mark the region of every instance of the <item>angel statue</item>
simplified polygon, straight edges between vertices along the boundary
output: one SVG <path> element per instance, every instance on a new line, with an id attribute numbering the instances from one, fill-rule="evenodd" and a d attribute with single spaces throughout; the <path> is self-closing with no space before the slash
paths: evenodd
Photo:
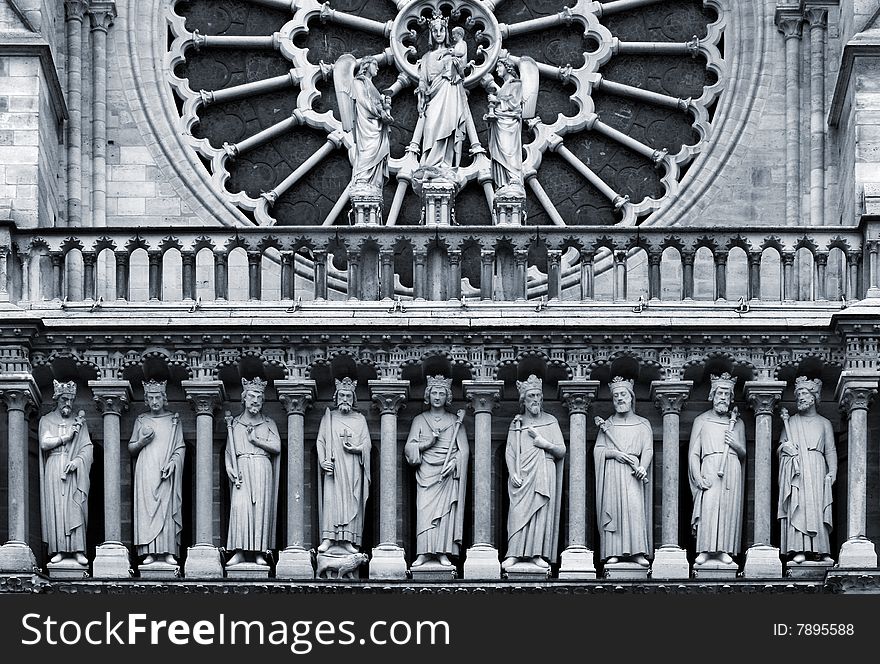
<path id="1" fill-rule="evenodd" d="M 534 59 L 522 57 L 518 65 L 508 56 L 500 58 L 496 66 L 496 74 L 503 80 L 500 88 L 493 80 L 488 86 L 489 111 L 485 117 L 489 122 L 489 151 L 492 167 L 492 176 L 497 188 L 497 195 L 525 196 L 523 172 L 522 122 L 535 117 L 538 88 L 538 70 Z"/>
<path id="2" fill-rule="evenodd" d="M 379 68 L 378 61 L 371 55 L 358 60 L 349 54 L 339 57 L 334 67 L 334 75 L 341 119 L 344 129 L 353 133 L 355 153 L 351 183 L 352 191 L 358 190 L 368 193 L 380 193 L 388 176 L 388 162 L 390 155 L 389 131 L 392 122 L 390 97 L 380 93 L 372 81 Z"/>

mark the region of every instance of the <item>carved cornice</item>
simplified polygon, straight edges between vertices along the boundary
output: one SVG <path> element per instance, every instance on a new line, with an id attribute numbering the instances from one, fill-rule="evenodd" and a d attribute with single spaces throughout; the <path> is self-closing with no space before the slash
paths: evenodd
<path id="1" fill-rule="evenodd" d="M 504 384 L 502 381 L 463 381 L 462 385 L 464 390 L 464 395 L 475 414 L 486 413 L 491 413 L 494 409 L 500 399 L 503 392 Z"/>
<path id="2" fill-rule="evenodd" d="M 651 397 L 655 405 L 664 416 L 672 414 L 678 415 L 681 411 L 682 407 L 689 397 L 694 382 L 689 380 L 687 381 L 653 381 L 651 384 Z"/>

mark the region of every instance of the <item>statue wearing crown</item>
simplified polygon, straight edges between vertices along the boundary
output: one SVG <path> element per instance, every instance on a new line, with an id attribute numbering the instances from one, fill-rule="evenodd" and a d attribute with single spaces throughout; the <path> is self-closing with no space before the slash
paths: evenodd
<path id="1" fill-rule="evenodd" d="M 41 521 L 43 540 L 47 543 L 51 566 L 84 568 L 89 564 L 85 554 L 91 467 L 93 459 L 93 448 L 83 410 L 74 415 L 73 404 L 76 397 L 76 384 L 72 381 L 63 383 L 54 380 L 53 398 L 56 403 L 55 409 L 40 419 L 38 428 L 41 489 Z"/>
<path id="2" fill-rule="evenodd" d="M 430 408 L 414 418 L 404 450 L 406 460 L 416 471 L 416 558 L 412 565 L 413 569 L 428 564 L 436 564 L 451 571 L 453 564 L 449 556 L 458 556 L 461 550 L 464 520 L 467 473 L 470 447 L 462 424 L 465 412 L 462 408 L 455 415 L 445 408 L 452 403 L 452 379 L 441 376 L 428 376 L 423 400 Z"/>
<path id="3" fill-rule="evenodd" d="M 808 560 L 831 564 L 830 532 L 833 524 L 832 515 L 833 485 L 836 479 L 838 462 L 831 421 L 817 413 L 817 405 L 821 396 L 822 381 L 801 376 L 795 382 L 796 414 L 790 416 L 786 409 L 781 410 L 784 426 L 778 450 L 779 460 L 779 494 L 777 515 L 781 523 L 781 552 L 791 557 L 790 564 L 801 564 Z"/>
<path id="4" fill-rule="evenodd" d="M 266 382 L 257 377 L 252 380 L 242 379 L 242 412 L 234 418 L 226 411 L 227 443 L 224 456 L 226 472 L 231 484 L 230 495 L 230 513 L 227 540 L 227 551 L 234 552 L 227 562 L 227 567 L 252 562 L 259 566 L 268 566 L 267 556 L 275 545 L 276 521 L 281 443 L 276 423 L 262 412 Z"/>
<path id="5" fill-rule="evenodd" d="M 366 502 L 369 496 L 370 480 L 371 439 L 365 416 L 356 410 L 356 382 L 349 377 L 335 381 L 334 407 L 326 409 L 319 427 L 316 448 L 319 467 L 318 485 L 319 523 L 321 542 L 317 550 L 318 554 L 339 555 L 357 553 L 362 544 L 362 539 Z"/>
<path id="6" fill-rule="evenodd" d="M 136 419 L 128 446 L 129 453 L 135 461 L 133 511 L 134 509 L 133 540 L 137 555 L 142 557 L 141 566 L 160 565 L 177 566 L 183 522 L 182 505 L 183 470 L 185 447 L 179 415 L 167 410 L 166 382 L 150 381 L 143 382 L 144 400 L 149 412 L 140 414 Z"/>
<path id="7" fill-rule="evenodd" d="M 509 570 L 516 564 L 525 563 L 549 572 L 551 563 L 557 558 L 564 459 L 567 450 L 557 418 L 543 410 L 543 392 L 542 381 L 537 375 L 530 375 L 526 381 L 517 381 L 521 413 L 515 416 L 509 428 L 505 452 L 505 458 L 508 471 L 508 492 L 510 502 L 507 521 L 507 552 L 501 568 Z"/>
<path id="8" fill-rule="evenodd" d="M 596 501 L 600 548 L 600 559 L 607 565 L 637 565 L 643 569 L 649 566 L 648 556 L 652 550 L 652 498 L 650 471 L 653 455 L 653 435 L 649 421 L 634 412 L 635 393 L 634 380 L 616 376 L 609 384 L 614 413 L 607 420 L 595 419 L 599 429 L 594 450 L 596 474 Z"/>
<path id="9" fill-rule="evenodd" d="M 720 567 L 735 566 L 732 556 L 737 555 L 741 550 L 744 486 L 744 467 L 746 452 L 745 428 L 734 402 L 734 389 L 737 379 L 726 372 L 719 376 L 711 376 L 710 400 L 713 408 L 695 417 L 688 450 L 688 475 L 694 502 L 691 523 L 696 539 L 696 566 L 709 565 Z"/>

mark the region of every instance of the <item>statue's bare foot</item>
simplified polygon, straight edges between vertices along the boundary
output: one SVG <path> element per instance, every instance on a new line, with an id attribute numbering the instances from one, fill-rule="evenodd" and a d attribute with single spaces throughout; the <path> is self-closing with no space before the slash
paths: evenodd
<path id="1" fill-rule="evenodd" d="M 77 563 L 84 566 L 88 565 L 88 560 L 84 553 L 78 551 L 75 555 L 75 559 Z"/>
<path id="2" fill-rule="evenodd" d="M 354 554 L 354 553 L 358 553 L 358 551 L 356 547 L 350 542 L 344 542 L 343 544 L 343 548 L 344 548 L 346 552 Z"/>
<path id="3" fill-rule="evenodd" d="M 801 564 L 801 563 L 805 562 L 806 558 L 805 554 L 801 553 L 798 553 L 793 556 L 792 561 L 797 564 Z"/>
<path id="4" fill-rule="evenodd" d="M 438 554 L 437 557 L 439 563 L 444 566 L 452 566 L 452 564 L 448 557 L 444 554 Z"/>
<path id="5" fill-rule="evenodd" d="M 649 567 L 649 562 L 645 555 L 641 554 L 636 554 L 638 555 L 633 556 L 632 560 L 637 564 L 644 567 Z"/>
<path id="6" fill-rule="evenodd" d="M 146 555 L 142 561 L 141 565 L 149 565 L 151 564 L 156 561 L 152 555 Z"/>
<path id="7" fill-rule="evenodd" d="M 331 543 L 331 539 L 323 539 L 317 550 L 318 553 L 323 553 L 329 550 Z"/>
<path id="8" fill-rule="evenodd" d="M 615 564 L 619 562 L 619 558 L 615 556 L 613 556 L 608 558 L 605 562 L 605 564 Z"/>
<path id="9" fill-rule="evenodd" d="M 508 569 L 512 566 L 518 562 L 518 558 L 513 556 L 508 556 L 510 557 L 505 558 L 501 566 L 504 570 Z"/>
<path id="10" fill-rule="evenodd" d="M 833 564 L 833 558 L 828 554 L 822 554 L 821 558 L 821 562 L 829 564 Z"/>
<path id="11" fill-rule="evenodd" d="M 244 562 L 244 556 L 241 551 L 237 551 L 227 562 L 227 566 L 231 566 L 239 564 Z"/>
<path id="12" fill-rule="evenodd" d="M 695 564 L 700 565 L 705 564 L 708 560 L 709 556 L 707 552 L 703 552 L 698 554 L 695 560 Z"/>
<path id="13" fill-rule="evenodd" d="M 722 563 L 727 564 L 731 564 L 733 561 L 732 557 L 727 553 L 725 552 L 720 552 L 718 556 L 719 559 Z"/>
<path id="14" fill-rule="evenodd" d="M 177 565 L 177 561 L 174 555 L 173 555 L 169 553 L 165 555 L 165 562 L 170 565 L 176 566 Z"/>
<path id="15" fill-rule="evenodd" d="M 255 557 L 255 562 L 257 565 L 266 566 L 268 565 L 266 558 L 263 554 L 259 553 L 257 553 Z"/>
<path id="16" fill-rule="evenodd" d="M 549 563 L 540 556 L 534 556 L 531 558 L 531 562 L 539 567 L 546 569 L 549 569 L 550 566 Z"/>
<path id="17" fill-rule="evenodd" d="M 425 554 L 420 554 L 412 564 L 411 567 L 415 567 L 420 566 L 426 563 L 429 559 L 429 555 Z"/>
<path id="18" fill-rule="evenodd" d="M 65 556 L 61 553 L 55 553 L 50 560 L 51 563 L 59 563 L 64 557 Z"/>

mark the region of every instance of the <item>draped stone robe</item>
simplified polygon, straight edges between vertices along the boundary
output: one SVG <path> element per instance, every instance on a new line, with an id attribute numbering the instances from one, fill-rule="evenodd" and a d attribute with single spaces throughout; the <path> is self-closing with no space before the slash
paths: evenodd
<path id="1" fill-rule="evenodd" d="M 742 461 L 734 450 L 725 444 L 725 433 L 728 429 L 729 419 L 728 415 L 717 415 L 713 409 L 696 417 L 692 428 L 688 456 L 689 481 L 694 500 L 691 524 L 696 536 L 696 552 L 725 552 L 732 555 L 738 554 L 741 548 L 744 484 Z M 741 446 L 745 449 L 745 429 L 741 418 L 738 418 L 733 433 Z M 704 491 L 699 488 L 698 479 L 702 475 L 712 482 L 710 488 Z M 718 477 L 718 471 L 723 467 L 725 455 L 727 459 L 723 477 Z"/>
<path id="2" fill-rule="evenodd" d="M 452 441 L 452 432 L 456 418 L 452 413 L 445 412 L 435 423 L 431 413 L 420 413 L 414 418 L 405 448 L 405 457 L 410 465 L 416 466 L 416 554 L 441 554 L 458 555 L 462 542 L 469 447 L 464 427 L 459 427 L 456 439 Z M 449 446 L 453 446 L 449 458 L 456 457 L 455 469 L 443 479 L 441 474 Z M 424 450 L 419 451 L 419 444 L 432 440 L 432 428 L 440 429 L 440 438 L 436 443 Z"/>
<path id="3" fill-rule="evenodd" d="M 511 423 L 508 434 L 505 457 L 509 474 L 508 491 L 510 502 L 507 523 L 508 538 L 506 555 L 512 557 L 528 557 L 541 556 L 553 562 L 557 555 L 565 444 L 561 430 L 555 416 L 542 412 L 534 422 L 527 421 L 520 427 L 517 420 Z M 526 429 L 529 425 L 540 435 L 554 445 L 553 451 L 539 448 Z M 520 487 L 514 486 L 512 478 L 516 473 L 524 481 Z"/>
<path id="4" fill-rule="evenodd" d="M 650 555 L 652 548 L 651 482 L 644 482 L 634 476 L 632 467 L 608 456 L 609 451 L 616 449 L 604 431 L 600 430 L 594 448 L 594 459 L 596 471 L 596 499 L 598 523 L 600 538 L 600 560 L 619 556 Z M 650 422 L 641 416 L 633 416 L 626 420 L 618 420 L 613 417 L 608 420 L 610 434 L 620 451 L 636 457 L 640 466 L 650 469 L 653 455 L 653 438 Z"/>
<path id="5" fill-rule="evenodd" d="M 522 82 L 512 79 L 503 83 L 497 94 L 498 104 L 495 110 L 496 119 L 490 123 L 488 149 L 492 163 L 492 176 L 497 188 L 513 184 L 523 184 L 522 128 L 523 94 Z"/>
<path id="6" fill-rule="evenodd" d="M 93 448 L 86 422 L 82 424 L 79 434 L 69 443 L 47 450 L 43 449 L 43 444 L 56 442 L 57 437 L 69 434 L 75 421 L 74 417 L 64 418 L 56 410 L 41 418 L 38 433 L 41 446 L 40 455 L 41 499 L 41 524 L 43 540 L 47 543 L 50 557 L 56 553 L 86 552 L 86 534 L 88 514 L 88 497 L 90 486 L 90 472 L 93 459 Z M 69 463 L 75 464 L 75 472 L 68 473 L 65 480 L 60 479 L 64 470 Z"/>
<path id="7" fill-rule="evenodd" d="M 832 480 L 825 477 L 830 473 L 836 478 L 837 466 L 837 454 L 831 422 L 818 414 L 810 416 L 795 414 L 788 421 L 797 451 L 797 456 L 790 456 L 782 451 L 781 445 L 788 441 L 787 433 L 783 430 L 780 440 L 779 457 L 779 494 L 777 515 L 781 522 L 781 549 L 782 553 L 805 552 L 828 554 L 831 550 L 829 534 L 833 524 L 832 513 Z"/>
<path id="8" fill-rule="evenodd" d="M 382 97 L 372 81 L 366 78 L 356 78 L 352 84 L 352 97 L 355 110 L 354 137 L 356 145 L 356 158 L 353 168 L 352 183 L 366 183 L 381 189 L 388 175 L 388 160 L 390 153 L 389 131 L 381 120 L 383 112 Z"/>
<path id="9" fill-rule="evenodd" d="M 426 91 L 427 107 L 424 119 L 421 166 L 452 167 L 457 161 L 460 155 L 466 129 L 466 101 L 463 86 L 452 69 L 452 56 L 446 53 L 446 49 L 441 47 L 427 52 L 419 61 L 419 86 Z"/>
<path id="10" fill-rule="evenodd" d="M 361 545 L 366 502 L 369 494 L 370 480 L 371 441 L 364 414 L 354 411 L 344 415 L 337 410 L 327 409 L 321 421 L 317 439 L 321 504 L 320 522 L 321 538 L 350 542 L 355 545 Z M 333 460 L 334 470 L 332 474 L 324 473 L 319 464 L 326 460 Z M 347 450 L 342 443 L 345 437 L 360 453 Z"/>
<path id="11" fill-rule="evenodd" d="M 173 413 L 166 412 L 158 415 L 147 413 L 141 414 L 136 419 L 130 442 L 133 443 L 140 439 L 144 428 L 151 428 L 154 433 L 153 439 L 137 453 L 134 476 L 134 541 L 139 555 L 171 553 L 175 556 L 179 554 L 181 532 L 183 524 L 182 503 L 183 466 L 185 453 L 185 446 L 181 425 Z M 162 470 L 169 461 L 175 468 L 167 479 L 162 480 Z"/>
<path id="12" fill-rule="evenodd" d="M 239 471 L 242 477 L 241 488 L 230 487 L 230 513 L 227 543 L 228 551 L 238 550 L 264 552 L 271 550 L 275 544 L 275 536 L 279 470 L 279 455 L 270 453 L 250 442 L 247 437 L 246 426 L 237 415 L 232 421 L 232 432 Z M 264 415 L 262 420 L 254 426 L 256 436 L 269 440 L 275 440 L 280 447 L 280 438 L 276 424 Z M 225 458 L 227 473 L 233 473 L 232 458 L 233 449 L 227 444 Z"/>

